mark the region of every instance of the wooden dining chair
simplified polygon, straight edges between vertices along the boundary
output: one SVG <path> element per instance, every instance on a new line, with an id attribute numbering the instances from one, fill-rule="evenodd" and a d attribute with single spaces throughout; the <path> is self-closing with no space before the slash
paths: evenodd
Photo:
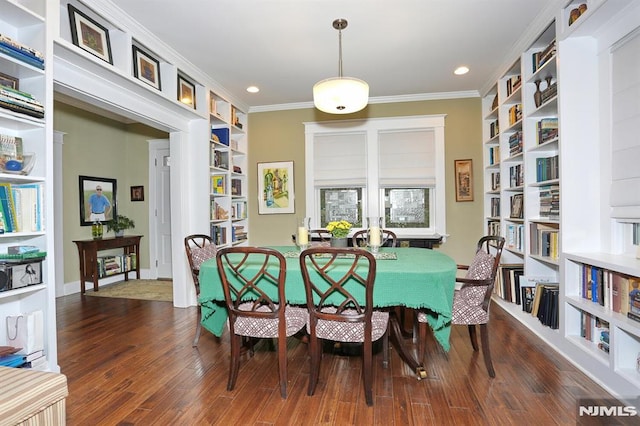
<path id="1" fill-rule="evenodd" d="M 200 292 L 199 273 L 201 263 L 208 259 L 215 258 L 216 254 L 217 248 L 210 236 L 203 234 L 193 234 L 185 237 L 184 242 L 185 250 L 189 264 L 193 282 L 195 289 L 198 306 L 197 325 L 194 339 L 192 345 L 195 348 L 198 344 L 202 328 L 201 323 L 201 311 L 199 299 Z"/>
<path id="2" fill-rule="evenodd" d="M 397 241 L 397 237 L 395 233 L 391 230 L 383 229 L 382 232 L 381 247 L 396 247 Z M 358 231 L 353 234 L 352 239 L 352 247 L 364 247 L 367 245 L 368 233 L 368 229 L 364 229 Z"/>
<path id="3" fill-rule="evenodd" d="M 365 396 L 367 405 L 373 405 L 373 393 L 372 342 L 383 337 L 384 366 L 388 364 L 388 312 L 374 310 L 373 297 L 376 269 L 376 260 L 372 254 L 362 249 L 349 248 L 314 247 L 301 252 L 299 260 L 305 287 L 309 319 L 307 328 L 309 333 L 309 349 L 311 366 L 308 390 L 308 395 L 313 395 L 319 376 L 322 348 L 319 339 L 341 342 L 359 342 L 363 344 L 363 376 Z"/>
<path id="4" fill-rule="evenodd" d="M 325 229 L 313 229 L 309 231 L 309 236 L 310 246 L 329 246 L 332 236 L 330 232 Z"/>
<path id="5" fill-rule="evenodd" d="M 457 286 L 454 294 L 452 316 L 452 325 L 467 325 L 472 346 L 474 351 L 478 351 L 476 332 L 476 325 L 480 326 L 483 357 L 489 376 L 493 378 L 495 374 L 490 354 L 488 322 L 491 297 L 505 240 L 502 236 L 484 236 L 477 242 L 476 253 L 471 265 L 457 265 L 458 270 L 466 270 L 466 276 L 456 278 Z M 422 310 L 418 313 L 419 335 L 419 358 L 420 362 L 424 361 L 427 326 L 427 316 Z"/>
<path id="6" fill-rule="evenodd" d="M 280 392 L 283 399 L 287 398 L 287 338 L 304 328 L 308 319 L 307 309 L 287 305 L 285 294 L 286 262 L 284 256 L 276 250 L 265 248 L 244 246 L 242 247 L 229 247 L 219 250 L 216 257 L 217 266 L 223 289 L 229 320 L 231 355 L 230 369 L 227 390 L 233 390 L 238 375 L 242 340 L 243 336 L 251 338 L 277 338 Z"/>

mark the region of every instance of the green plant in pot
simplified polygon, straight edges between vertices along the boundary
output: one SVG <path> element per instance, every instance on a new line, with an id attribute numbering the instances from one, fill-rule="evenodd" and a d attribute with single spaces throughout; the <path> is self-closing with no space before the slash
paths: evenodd
<path id="1" fill-rule="evenodd" d="M 116 215 L 111 221 L 107 222 L 107 232 L 114 231 L 116 237 L 123 237 L 125 229 L 133 229 L 135 226 L 135 222 L 131 219 L 123 215 Z"/>

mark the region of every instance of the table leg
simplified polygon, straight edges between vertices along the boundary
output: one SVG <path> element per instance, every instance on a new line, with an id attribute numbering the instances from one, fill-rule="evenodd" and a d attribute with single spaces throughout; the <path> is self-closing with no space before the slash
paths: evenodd
<path id="1" fill-rule="evenodd" d="M 405 345 L 401 326 L 396 312 L 392 310 L 389 318 L 391 330 L 391 340 L 393 345 L 396 349 L 401 358 L 416 374 L 418 380 L 420 380 L 427 377 L 426 371 L 421 363 L 414 358 Z"/>

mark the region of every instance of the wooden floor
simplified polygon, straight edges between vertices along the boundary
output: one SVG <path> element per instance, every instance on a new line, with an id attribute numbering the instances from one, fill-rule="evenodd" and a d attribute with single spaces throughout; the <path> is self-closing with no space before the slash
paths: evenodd
<path id="1" fill-rule="evenodd" d="M 366 407 L 362 388 L 360 357 L 325 355 L 315 396 L 306 395 L 309 368 L 306 345 L 291 337 L 289 341 L 288 399 L 282 400 L 279 394 L 276 357 L 267 344 L 259 344 L 253 357 L 243 358 L 235 391 L 226 391 L 229 352 L 228 333 L 219 340 L 204 330 L 198 349 L 191 346 L 196 318 L 196 308 L 180 309 L 172 307 L 171 303 L 83 296 L 77 294 L 58 298 L 57 303 L 59 364 L 68 381 L 67 425 L 241 425 L 314 424 L 397 425 L 427 424 L 442 425 L 529 425 L 576 424 L 577 400 L 582 397 L 607 398 L 607 393 L 494 304 L 490 323 L 492 347 L 496 378 L 488 378 L 481 354 L 472 352 L 465 327 L 453 327 L 450 352 L 446 353 L 431 340 L 428 345 L 428 379 L 418 382 L 392 349 L 389 369 L 382 368 L 381 353 L 375 356 L 374 407 Z"/>

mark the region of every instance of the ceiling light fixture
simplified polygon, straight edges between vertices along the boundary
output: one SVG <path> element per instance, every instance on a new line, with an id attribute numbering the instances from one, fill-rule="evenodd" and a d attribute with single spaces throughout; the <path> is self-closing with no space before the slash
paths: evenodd
<path id="1" fill-rule="evenodd" d="M 454 74 L 459 75 L 463 75 L 469 72 L 469 68 L 465 66 L 460 66 L 454 70 Z"/>
<path id="2" fill-rule="evenodd" d="M 339 31 L 339 73 L 338 77 L 329 78 L 318 82 L 314 85 L 313 90 L 314 105 L 318 109 L 324 112 L 334 114 L 346 114 L 359 111 L 366 107 L 368 102 L 369 90 L 368 84 L 364 81 L 356 78 L 348 77 L 343 77 L 342 68 L 342 30 L 346 28 L 348 24 L 347 20 L 343 19 L 337 19 L 333 21 L 333 27 Z"/>
<path id="3" fill-rule="evenodd" d="M 250 93 L 258 93 L 260 89 L 256 86 L 250 86 L 248 87 L 247 87 L 246 91 Z"/>

